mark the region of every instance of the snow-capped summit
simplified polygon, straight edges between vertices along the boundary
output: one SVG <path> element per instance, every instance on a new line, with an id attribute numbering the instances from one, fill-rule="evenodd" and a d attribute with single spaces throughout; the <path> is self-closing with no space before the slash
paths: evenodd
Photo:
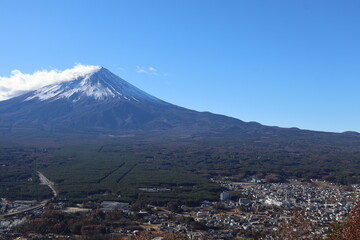
<path id="1" fill-rule="evenodd" d="M 39 89 L 31 93 L 24 101 L 28 101 L 37 99 L 41 101 L 55 101 L 63 98 L 68 99 L 73 102 L 76 102 L 85 97 L 89 97 L 98 100 L 102 100 L 116 98 L 131 101 L 139 101 L 143 100 L 150 101 L 159 101 L 159 100 L 144 92 L 115 75 L 103 67 L 99 67 L 93 71 L 81 76 L 76 77 L 72 80 L 46 86 Z"/>
<path id="2" fill-rule="evenodd" d="M 81 69 L 81 74 L 76 75 L 78 71 L 66 72 L 67 70 L 54 73 L 58 77 L 49 85 L 13 98 L 0 102 L 0 129 L 23 129 L 46 130 L 66 132 L 94 132 L 115 132 L 130 130 L 174 130 L 181 132 L 191 129 L 195 130 L 222 129 L 234 126 L 243 127 L 243 122 L 239 120 L 214 114 L 197 112 L 168 103 L 150 95 L 134 86 L 102 67 L 91 66 Z"/>

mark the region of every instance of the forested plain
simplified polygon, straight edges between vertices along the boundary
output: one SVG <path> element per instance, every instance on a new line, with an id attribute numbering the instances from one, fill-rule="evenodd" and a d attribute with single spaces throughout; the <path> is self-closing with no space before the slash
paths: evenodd
<path id="1" fill-rule="evenodd" d="M 174 200 L 190 205 L 205 200 L 216 200 L 221 188 L 210 180 L 214 178 L 229 177 L 235 181 L 241 181 L 254 177 L 261 178 L 269 182 L 278 182 L 285 181 L 289 178 L 310 179 L 315 178 L 343 184 L 360 183 L 360 152 L 357 137 L 346 136 L 345 140 L 335 134 L 316 139 L 307 137 L 256 137 L 252 138 L 214 133 L 215 134 L 196 134 L 177 136 L 159 134 L 145 135 L 128 134 L 118 135 L 80 135 L 49 137 L 39 137 L 17 136 L 2 139 L 0 146 L 0 196 L 15 199 L 42 199 L 51 197 L 51 191 L 40 184 L 36 172 L 40 171 L 54 183 L 59 193 L 59 198 L 78 201 L 86 200 L 118 200 L 130 202 L 143 201 L 159 204 Z M 152 192 L 140 189 L 156 189 Z"/>

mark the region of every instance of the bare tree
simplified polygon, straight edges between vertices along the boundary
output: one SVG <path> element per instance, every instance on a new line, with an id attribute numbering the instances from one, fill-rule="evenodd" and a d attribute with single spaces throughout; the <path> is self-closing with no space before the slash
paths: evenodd
<path id="1" fill-rule="evenodd" d="M 326 240 L 360 240 L 360 203 L 358 203 L 354 208 L 349 215 L 348 219 L 342 224 L 335 225 Z"/>
<path id="2" fill-rule="evenodd" d="M 303 211 L 296 211 L 291 218 L 285 221 L 279 228 L 279 229 L 261 239 L 265 240 L 305 240 L 303 239 L 310 240 L 317 240 L 322 238 L 319 234 L 316 234 L 315 228 L 315 224 L 306 218 L 304 209 Z"/>

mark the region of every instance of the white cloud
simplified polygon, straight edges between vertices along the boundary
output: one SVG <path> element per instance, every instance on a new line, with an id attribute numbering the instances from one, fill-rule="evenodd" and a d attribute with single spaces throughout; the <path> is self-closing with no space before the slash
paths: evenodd
<path id="1" fill-rule="evenodd" d="M 45 70 L 37 71 L 32 74 L 23 73 L 19 70 L 12 70 L 10 77 L 4 77 L 0 76 L 0 101 L 15 97 L 27 92 L 40 88 L 44 86 L 61 82 L 70 81 L 82 76 L 84 76 L 100 69 L 102 67 L 88 65 L 76 64 L 73 68 L 64 70 L 62 71 L 54 69 L 49 71 Z"/>
<path id="2" fill-rule="evenodd" d="M 145 68 L 139 67 L 141 66 L 136 66 L 136 72 L 139 73 L 148 73 Z"/>
<path id="3" fill-rule="evenodd" d="M 155 73 L 153 72 L 158 72 L 156 71 L 158 70 L 153 67 L 149 67 L 148 69 L 149 71 Z"/>
<path id="4" fill-rule="evenodd" d="M 143 73 L 156 76 L 168 76 L 168 73 L 164 73 L 164 74 L 159 73 L 157 69 L 154 67 L 150 67 L 152 66 L 145 68 L 147 67 L 144 67 L 136 66 L 136 72 L 139 73 Z"/>

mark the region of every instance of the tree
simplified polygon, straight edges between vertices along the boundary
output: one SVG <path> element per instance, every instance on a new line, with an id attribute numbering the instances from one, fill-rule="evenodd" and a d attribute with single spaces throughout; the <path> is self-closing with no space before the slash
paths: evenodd
<path id="1" fill-rule="evenodd" d="M 166 208 L 171 211 L 173 212 L 180 213 L 182 209 L 180 207 L 179 203 L 171 201 L 172 202 L 168 202 L 166 205 Z"/>
<path id="2" fill-rule="evenodd" d="M 360 201 L 354 208 L 349 215 L 348 219 L 343 224 L 337 225 L 334 226 L 326 240 L 360 240 Z"/>
<path id="3" fill-rule="evenodd" d="M 306 219 L 305 212 L 304 210 L 300 211 L 295 211 L 291 219 L 283 223 L 279 228 L 279 230 L 273 233 L 266 236 L 265 238 L 260 238 L 262 239 L 281 240 L 297 240 L 308 239 L 315 240 L 320 239 L 321 236 L 316 234 L 315 228 L 315 224 L 310 221 L 311 220 Z"/>
<path id="4" fill-rule="evenodd" d="M 149 240 L 153 239 L 157 237 L 162 237 L 163 239 L 164 240 L 186 240 L 186 237 L 179 233 L 162 233 L 156 232 L 158 233 L 151 232 L 147 232 L 143 231 L 141 232 L 135 236 L 133 236 L 132 235 L 131 240 Z"/>

